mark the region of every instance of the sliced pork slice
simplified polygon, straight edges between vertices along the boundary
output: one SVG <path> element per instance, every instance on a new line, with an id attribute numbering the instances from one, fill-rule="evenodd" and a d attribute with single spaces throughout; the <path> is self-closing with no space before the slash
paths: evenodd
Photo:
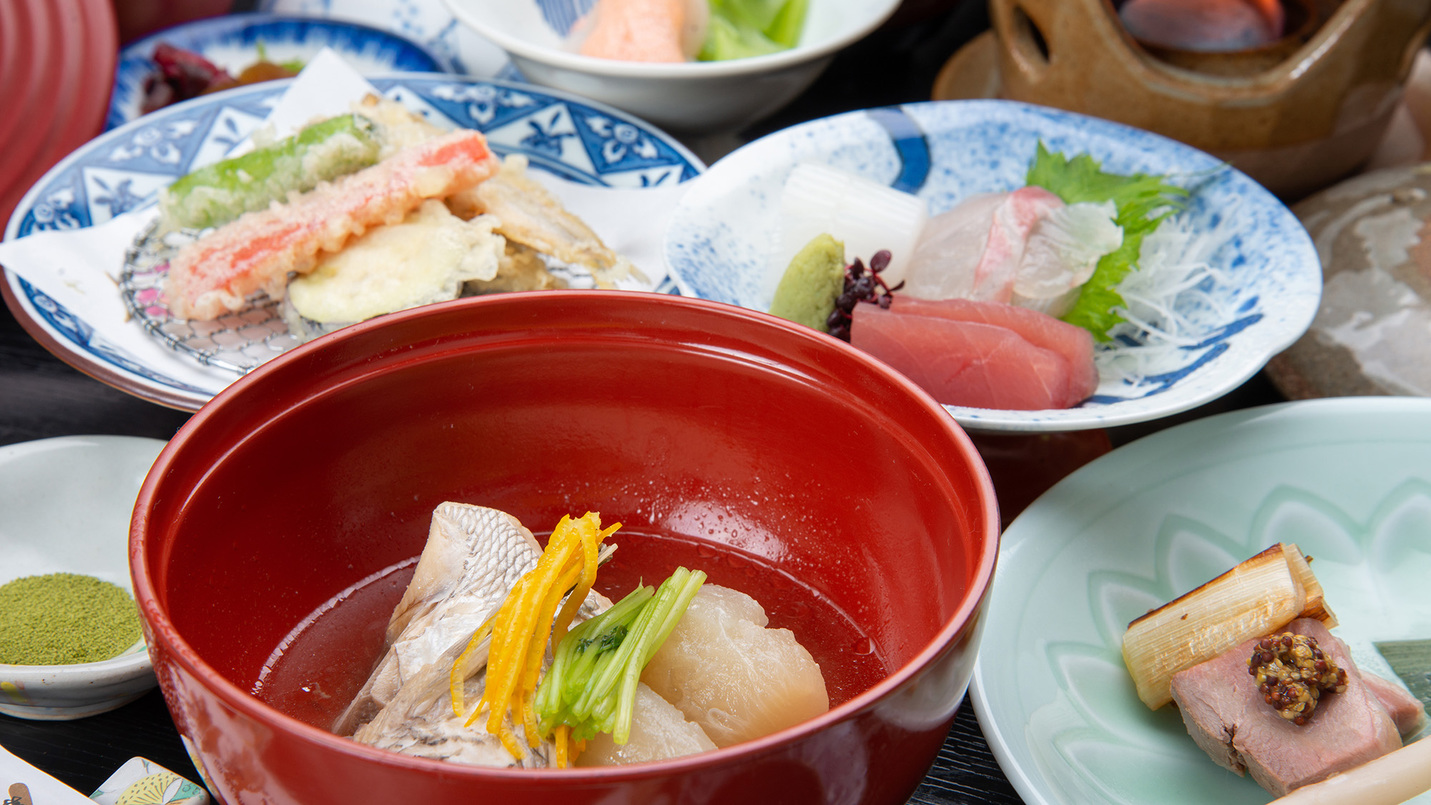
<path id="1" fill-rule="evenodd" d="M 1394 721 L 1355 666 L 1345 645 L 1314 619 L 1298 619 L 1282 630 L 1313 637 L 1326 655 L 1347 672 L 1347 688 L 1344 692 L 1324 694 L 1309 723 L 1302 727 L 1280 717 L 1257 690 L 1256 678 L 1249 674 L 1247 661 L 1257 640 L 1250 640 L 1211 660 L 1174 675 L 1171 693 L 1194 740 L 1220 765 L 1239 774 L 1247 774 L 1276 796 L 1361 764 L 1401 747 L 1401 738 Z"/>
<path id="2" fill-rule="evenodd" d="M 1367 687 L 1388 712 L 1403 738 L 1407 737 L 1418 731 L 1425 718 L 1425 711 L 1420 701 L 1402 686 L 1367 671 L 1361 671 L 1361 677 Z"/>

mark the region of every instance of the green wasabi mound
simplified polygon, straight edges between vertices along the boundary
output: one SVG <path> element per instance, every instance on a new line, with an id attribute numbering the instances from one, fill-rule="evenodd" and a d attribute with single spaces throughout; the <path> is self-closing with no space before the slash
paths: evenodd
<path id="1" fill-rule="evenodd" d="M 828 234 L 820 234 L 807 243 L 792 259 L 778 284 L 770 310 L 772 314 L 813 328 L 828 333 L 828 319 L 835 309 L 837 299 L 844 289 L 845 271 L 844 244 Z"/>

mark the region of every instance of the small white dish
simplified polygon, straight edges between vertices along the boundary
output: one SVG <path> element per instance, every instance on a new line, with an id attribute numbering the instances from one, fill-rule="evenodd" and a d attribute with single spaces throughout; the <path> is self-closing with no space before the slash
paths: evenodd
<path id="1" fill-rule="evenodd" d="M 1188 333 L 1196 343 L 1160 355 L 1136 382 L 1103 370 L 1093 398 L 1067 410 L 1014 411 L 945 406 L 965 428 L 980 430 L 1021 432 L 1078 430 L 1131 424 L 1172 415 L 1218 398 L 1246 381 L 1308 328 L 1317 310 L 1322 287 L 1320 260 L 1304 228 L 1285 206 L 1252 180 L 1203 153 L 1159 135 L 1070 112 L 1004 101 L 941 101 L 862 110 L 804 123 L 770 134 L 723 157 L 694 183 L 669 221 L 663 251 L 667 266 L 684 294 L 765 310 L 763 278 L 776 233 L 781 192 L 787 177 L 798 162 L 823 163 L 921 196 L 934 216 L 973 194 L 1010 190 L 1022 186 L 1039 142 L 1070 157 L 1087 152 L 1110 172 L 1206 176 L 1183 215 L 1198 232 L 1223 222 L 1229 231 L 1211 257 L 1223 280 L 1177 306 L 1195 325 Z M 1121 350 L 1132 345 L 1116 342 L 1102 349 Z"/>
<path id="2" fill-rule="evenodd" d="M 132 591 L 128 561 L 129 519 L 143 479 L 166 442 L 156 439 L 116 436 L 69 436 L 0 446 L 0 581 L 0 585 L 22 577 L 62 572 L 90 575 Z M 139 697 L 157 684 L 143 639 L 121 655 L 101 662 L 53 666 L 0 665 L 0 713 L 32 720 L 71 720 L 115 709 Z"/>
<path id="3" fill-rule="evenodd" d="M 308 61 L 326 47 L 337 53 L 362 75 L 376 75 L 394 72 L 453 72 L 451 65 L 416 42 L 395 33 L 351 22 L 277 14 L 249 13 L 203 19 L 165 29 L 128 44 L 120 52 L 105 130 L 111 129 L 140 116 L 146 79 L 156 68 L 152 57 L 156 46 L 163 43 L 194 52 L 235 76 L 259 59 L 259 47 L 271 62 Z"/>
<path id="4" fill-rule="evenodd" d="M 594 6 L 594 0 L 443 0 L 457 19 L 507 52 L 516 67 L 529 81 L 573 92 L 607 103 L 674 131 L 700 133 L 734 130 L 766 117 L 790 102 L 820 75 L 838 51 L 871 33 L 897 11 L 899 0 L 811 0 L 800 42 L 790 50 L 749 58 L 713 62 L 657 63 L 623 61 L 582 56 L 564 44 L 574 24 Z"/>
<path id="5" fill-rule="evenodd" d="M 1395 680 L 1396 676 L 1372 644 L 1431 636 L 1431 543 L 1427 538 L 1431 515 L 1431 399 L 1364 397 L 1298 402 L 1232 412 L 1173 427 L 1119 448 L 1074 472 L 1030 505 L 1005 531 L 971 694 L 982 729 L 998 762 L 1024 801 L 1033 805 L 1139 805 L 1143 803 L 1261 805 L 1271 796 L 1253 781 L 1217 766 L 1193 741 L 1173 705 L 1152 711 L 1141 702 L 1121 656 L 1121 639 L 1130 620 L 1194 588 L 1276 542 L 1295 542 L 1308 557 L 1339 624 L 1332 632 L 1347 643 L 1357 666 Z M 1431 804 L 1431 792 L 1411 801 Z"/>

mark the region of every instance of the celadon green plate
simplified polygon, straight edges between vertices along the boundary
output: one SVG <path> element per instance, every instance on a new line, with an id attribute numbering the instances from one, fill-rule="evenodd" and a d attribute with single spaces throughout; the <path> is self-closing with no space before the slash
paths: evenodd
<path id="1" fill-rule="evenodd" d="M 1266 803 L 1273 798 L 1253 781 L 1216 766 L 1190 739 L 1174 706 L 1151 711 L 1138 699 L 1121 657 L 1121 637 L 1130 620 L 1199 585 L 1275 542 L 1296 542 L 1307 555 L 1341 624 L 1332 631 L 1348 643 L 1359 666 L 1394 679 L 1372 642 L 1431 637 L 1431 399 L 1372 397 L 1297 402 L 1224 414 L 1175 427 L 1124 446 L 1085 466 L 1049 490 L 1014 521 L 1004 535 L 971 694 L 982 728 L 1001 766 L 1026 803 Z M 1431 793 L 1412 801 L 1431 804 Z"/>

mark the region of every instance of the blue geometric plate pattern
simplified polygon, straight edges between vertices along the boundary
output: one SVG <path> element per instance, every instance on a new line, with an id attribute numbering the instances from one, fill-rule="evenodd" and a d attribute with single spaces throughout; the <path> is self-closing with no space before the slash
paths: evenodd
<path id="1" fill-rule="evenodd" d="M 105 129 L 111 129 L 140 116 L 146 78 L 154 71 L 153 50 L 161 42 L 199 54 L 236 76 L 243 68 L 259 60 L 260 47 L 270 61 L 308 60 L 325 47 L 334 50 L 363 75 L 399 72 L 453 72 L 450 64 L 414 41 L 392 32 L 361 24 L 311 17 L 247 13 L 198 20 L 166 29 L 129 43 L 120 52 Z"/>
<path id="2" fill-rule="evenodd" d="M 1287 208 L 1254 181 L 1201 152 L 1158 135 L 1069 112 L 1002 101 L 953 101 L 912 104 L 846 113 L 777 131 L 728 155 L 692 186 L 668 224 L 663 250 L 667 266 L 685 294 L 760 309 L 765 303 L 761 290 L 784 181 L 797 163 L 824 163 L 923 197 L 932 216 L 975 194 L 1011 190 L 1021 185 L 1039 142 L 1066 155 L 1089 154 L 1111 173 L 1175 174 L 1197 188 L 1192 203 L 1176 219 L 1194 233 L 1216 233 L 1208 259 L 1212 272 L 1194 289 L 1177 297 L 1175 311 L 1192 324 L 1179 345 L 1145 361 L 1135 376 L 1106 368 L 1138 350 L 1138 336 L 1128 336 L 1099 348 L 1100 384 L 1093 397 L 1072 410 L 1012 411 L 945 406 L 966 428 L 1003 431 L 1062 431 L 1123 425 L 1171 415 L 1217 398 L 1241 384 L 1307 329 L 1317 309 L 1321 291 L 1320 261 L 1305 230 Z"/>
<path id="3" fill-rule="evenodd" d="M 1431 399 L 1367 397 L 1296 402 L 1217 415 L 1167 429 L 1117 449 L 1074 472 L 1035 501 L 1009 525 L 1001 540 L 998 571 L 970 694 L 993 752 L 1023 800 L 1031 805 L 1132 805 L 1136 803 L 1258 805 L 1272 798 L 1255 781 L 1219 767 L 1193 741 L 1173 705 L 1150 711 L 1138 697 L 1121 655 L 1122 638 L 1129 621 L 1213 578 L 1274 543 L 1296 543 L 1307 556 L 1339 623 L 1331 632 L 1346 643 L 1357 666 L 1390 680 L 1397 678 L 1373 644 L 1431 637 L 1431 468 Z M 1427 741 L 1430 727 L 1409 738 Z M 1431 804 L 1430 792 L 1410 801 Z"/>
<path id="4" fill-rule="evenodd" d="M 493 153 L 526 155 L 532 167 L 585 185 L 626 188 L 668 186 L 694 179 L 706 169 L 703 163 L 672 137 L 624 113 L 583 99 L 530 85 L 433 74 L 406 74 L 366 77 L 383 94 L 444 125 L 477 129 L 485 133 Z M 156 191 L 197 165 L 220 157 L 259 126 L 291 82 L 284 80 L 224 91 L 159 110 L 103 134 L 59 163 L 22 199 L 5 232 L 7 241 L 45 230 L 71 230 L 101 224 L 122 213 L 153 204 Z M 19 305 L 16 315 L 40 325 L 72 363 L 135 395 L 180 408 L 197 409 L 217 391 L 181 382 L 129 356 L 97 336 L 93 327 L 13 273 L 5 274 Z M 675 287 L 668 279 L 655 289 L 669 293 Z M 289 346 L 280 341 L 272 346 L 276 352 Z"/>

